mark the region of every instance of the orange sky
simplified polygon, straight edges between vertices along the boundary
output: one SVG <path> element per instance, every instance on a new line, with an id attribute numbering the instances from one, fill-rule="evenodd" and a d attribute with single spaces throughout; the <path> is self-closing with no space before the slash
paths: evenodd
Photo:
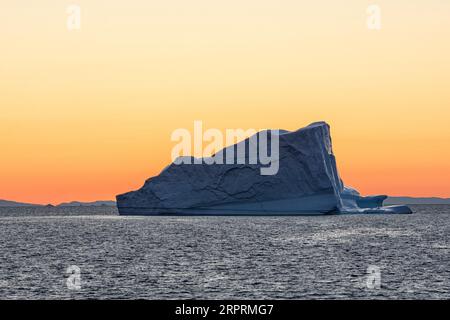
<path id="1" fill-rule="evenodd" d="M 206 128 L 280 128 L 294 130 L 318 119 L 331 123 L 334 147 L 341 175 L 345 182 L 366 194 L 385 193 L 393 195 L 450 197 L 450 1 L 416 0 L 378 1 L 382 12 L 382 30 L 368 30 L 366 23 L 368 1 L 348 0 L 343 7 L 339 1 L 208 0 L 132 1 L 105 0 L 101 1 L 3 0 L 0 12 L 0 120 L 0 199 L 45 203 L 79 200 L 113 199 L 116 194 L 139 188 L 147 178 L 158 173 L 170 160 L 172 130 L 179 128 L 192 128 L 194 120 L 202 120 Z M 66 27 L 66 7 L 73 2 L 79 4 L 82 10 L 81 30 L 68 31 Z"/>

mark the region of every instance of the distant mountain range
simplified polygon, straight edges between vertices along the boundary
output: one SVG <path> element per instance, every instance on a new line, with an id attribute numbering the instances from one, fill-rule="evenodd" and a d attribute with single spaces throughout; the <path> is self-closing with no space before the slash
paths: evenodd
<path id="1" fill-rule="evenodd" d="M 383 202 L 387 205 L 406 204 L 450 204 L 450 198 L 427 197 L 389 197 Z"/>
<path id="2" fill-rule="evenodd" d="M 116 205 L 115 201 L 103 201 L 85 202 L 74 201 L 70 202 L 62 203 L 56 206 L 59 207 L 69 207 L 90 206 L 116 206 Z M 29 203 L 24 203 L 12 201 L 4 200 L 0 200 L 0 207 L 20 207 L 41 206 L 46 206 L 44 205 L 35 204 Z M 47 205 L 50 206 L 52 205 Z"/>
<path id="3" fill-rule="evenodd" d="M 58 206 L 61 207 L 69 207 L 88 206 L 116 206 L 116 202 L 114 201 L 101 201 L 87 202 L 71 201 L 73 202 L 68 202 L 59 204 Z"/>
<path id="4" fill-rule="evenodd" d="M 450 198 L 426 197 L 388 197 L 384 204 L 388 205 L 405 204 L 450 204 Z M 116 206 L 116 201 L 105 201 L 81 202 L 77 201 L 67 202 L 57 205 L 57 207 L 68 207 L 91 206 Z M 0 207 L 19 207 L 42 206 L 46 206 L 43 205 L 4 200 L 0 200 Z"/>
<path id="5" fill-rule="evenodd" d="M 17 202 L 13 201 L 3 200 L 0 199 L 0 207 L 24 207 L 37 206 L 41 206 L 37 204 L 25 203 Z"/>

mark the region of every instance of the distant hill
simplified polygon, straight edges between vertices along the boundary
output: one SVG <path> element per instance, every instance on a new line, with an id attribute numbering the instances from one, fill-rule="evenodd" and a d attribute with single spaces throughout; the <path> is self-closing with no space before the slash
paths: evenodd
<path id="1" fill-rule="evenodd" d="M 426 197 L 388 197 L 383 203 L 387 205 L 404 204 L 450 204 L 450 198 Z M 58 207 L 68 207 L 91 206 L 116 206 L 116 201 L 101 201 L 85 202 L 75 201 L 63 203 L 59 204 Z M 43 206 L 39 204 L 23 203 L 14 201 L 2 200 L 0 198 L 0 207 L 20 207 Z"/>
<path id="2" fill-rule="evenodd" d="M 114 201 L 101 201 L 87 202 L 71 201 L 73 202 L 68 202 L 59 204 L 58 207 L 70 207 L 89 206 L 116 206 L 116 202 Z"/>
<path id="3" fill-rule="evenodd" d="M 12 201 L 4 200 L 0 200 L 0 207 L 25 207 L 36 206 L 40 206 L 42 205 L 28 203 L 24 203 Z"/>
<path id="4" fill-rule="evenodd" d="M 116 202 L 114 201 L 101 201 L 87 202 L 71 201 L 73 202 L 62 203 L 56 206 L 61 207 L 69 207 L 90 206 L 116 206 Z M 26 203 L 6 200 L 0 200 L 0 207 L 30 207 L 37 206 L 41 207 L 45 205 Z M 49 206 L 53 206 L 51 205 L 46 205 Z"/>
<path id="5" fill-rule="evenodd" d="M 384 204 L 389 205 L 389 204 L 393 205 L 398 204 L 450 204 L 450 198 L 425 197 L 393 197 L 388 197 L 384 202 Z"/>

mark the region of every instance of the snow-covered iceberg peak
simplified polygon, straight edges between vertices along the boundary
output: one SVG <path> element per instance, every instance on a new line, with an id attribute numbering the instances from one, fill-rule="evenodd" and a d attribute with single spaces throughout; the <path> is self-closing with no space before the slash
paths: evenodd
<path id="1" fill-rule="evenodd" d="M 172 214 L 201 215 L 291 215 L 314 214 L 365 213 L 412 213 L 408 206 L 382 206 L 386 196 L 375 196 L 363 197 L 354 189 L 344 185 L 339 175 L 333 151 L 329 125 L 324 122 L 315 122 L 304 128 L 291 132 L 283 130 L 277 131 L 279 161 L 277 174 L 271 175 L 260 175 L 261 163 L 252 164 L 248 161 L 238 161 L 233 164 L 177 164 L 173 163 L 165 168 L 160 174 L 147 180 L 141 189 L 116 196 L 120 215 L 168 215 Z M 239 143 L 245 145 L 245 150 L 249 150 L 253 136 Z M 226 147 L 223 152 L 236 149 L 237 145 Z M 248 159 L 248 153 L 244 156 Z"/>

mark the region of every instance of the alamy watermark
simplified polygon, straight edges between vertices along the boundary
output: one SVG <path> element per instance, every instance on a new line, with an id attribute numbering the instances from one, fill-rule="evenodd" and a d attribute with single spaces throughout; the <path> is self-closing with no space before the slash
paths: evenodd
<path id="1" fill-rule="evenodd" d="M 381 269 L 379 266 L 373 265 L 369 265 L 367 269 L 368 274 L 366 278 L 366 288 L 371 290 L 376 289 L 380 289 L 381 287 Z"/>
<path id="2" fill-rule="evenodd" d="M 382 286 L 382 284 L 381 267 L 377 265 L 368 265 L 367 269 L 366 270 L 366 275 L 361 276 L 357 278 L 355 282 L 355 286 L 360 289 L 370 291 L 380 290 Z"/>
<path id="3" fill-rule="evenodd" d="M 81 268 L 76 265 L 72 265 L 67 268 L 66 273 L 70 275 L 68 277 L 66 280 L 66 285 L 69 290 L 80 290 L 81 288 Z"/>
<path id="4" fill-rule="evenodd" d="M 366 11 L 368 16 L 367 17 L 366 24 L 368 29 L 371 30 L 377 30 L 377 31 L 381 30 L 381 9 L 379 5 L 373 4 L 367 7 Z"/>
<path id="5" fill-rule="evenodd" d="M 79 5 L 74 4 L 70 5 L 66 8 L 67 17 L 66 24 L 67 28 L 69 31 L 80 30 L 81 28 L 81 8 Z"/>
<path id="6" fill-rule="evenodd" d="M 219 129 L 211 128 L 203 131 L 203 125 L 202 121 L 194 121 L 194 129 L 193 134 L 187 129 L 181 128 L 174 130 L 171 135 L 171 141 L 179 142 L 172 149 L 171 155 L 172 161 L 176 164 L 205 164 L 209 165 L 216 164 L 261 164 L 260 175 L 276 175 L 279 169 L 279 130 L 263 130 L 259 132 L 254 129 L 226 129 L 224 134 Z M 201 157 L 190 157 L 193 150 L 193 154 Z M 241 141 L 248 137 L 247 143 Z M 237 143 L 236 149 L 232 146 Z M 204 147 L 204 142 L 209 143 Z"/>

